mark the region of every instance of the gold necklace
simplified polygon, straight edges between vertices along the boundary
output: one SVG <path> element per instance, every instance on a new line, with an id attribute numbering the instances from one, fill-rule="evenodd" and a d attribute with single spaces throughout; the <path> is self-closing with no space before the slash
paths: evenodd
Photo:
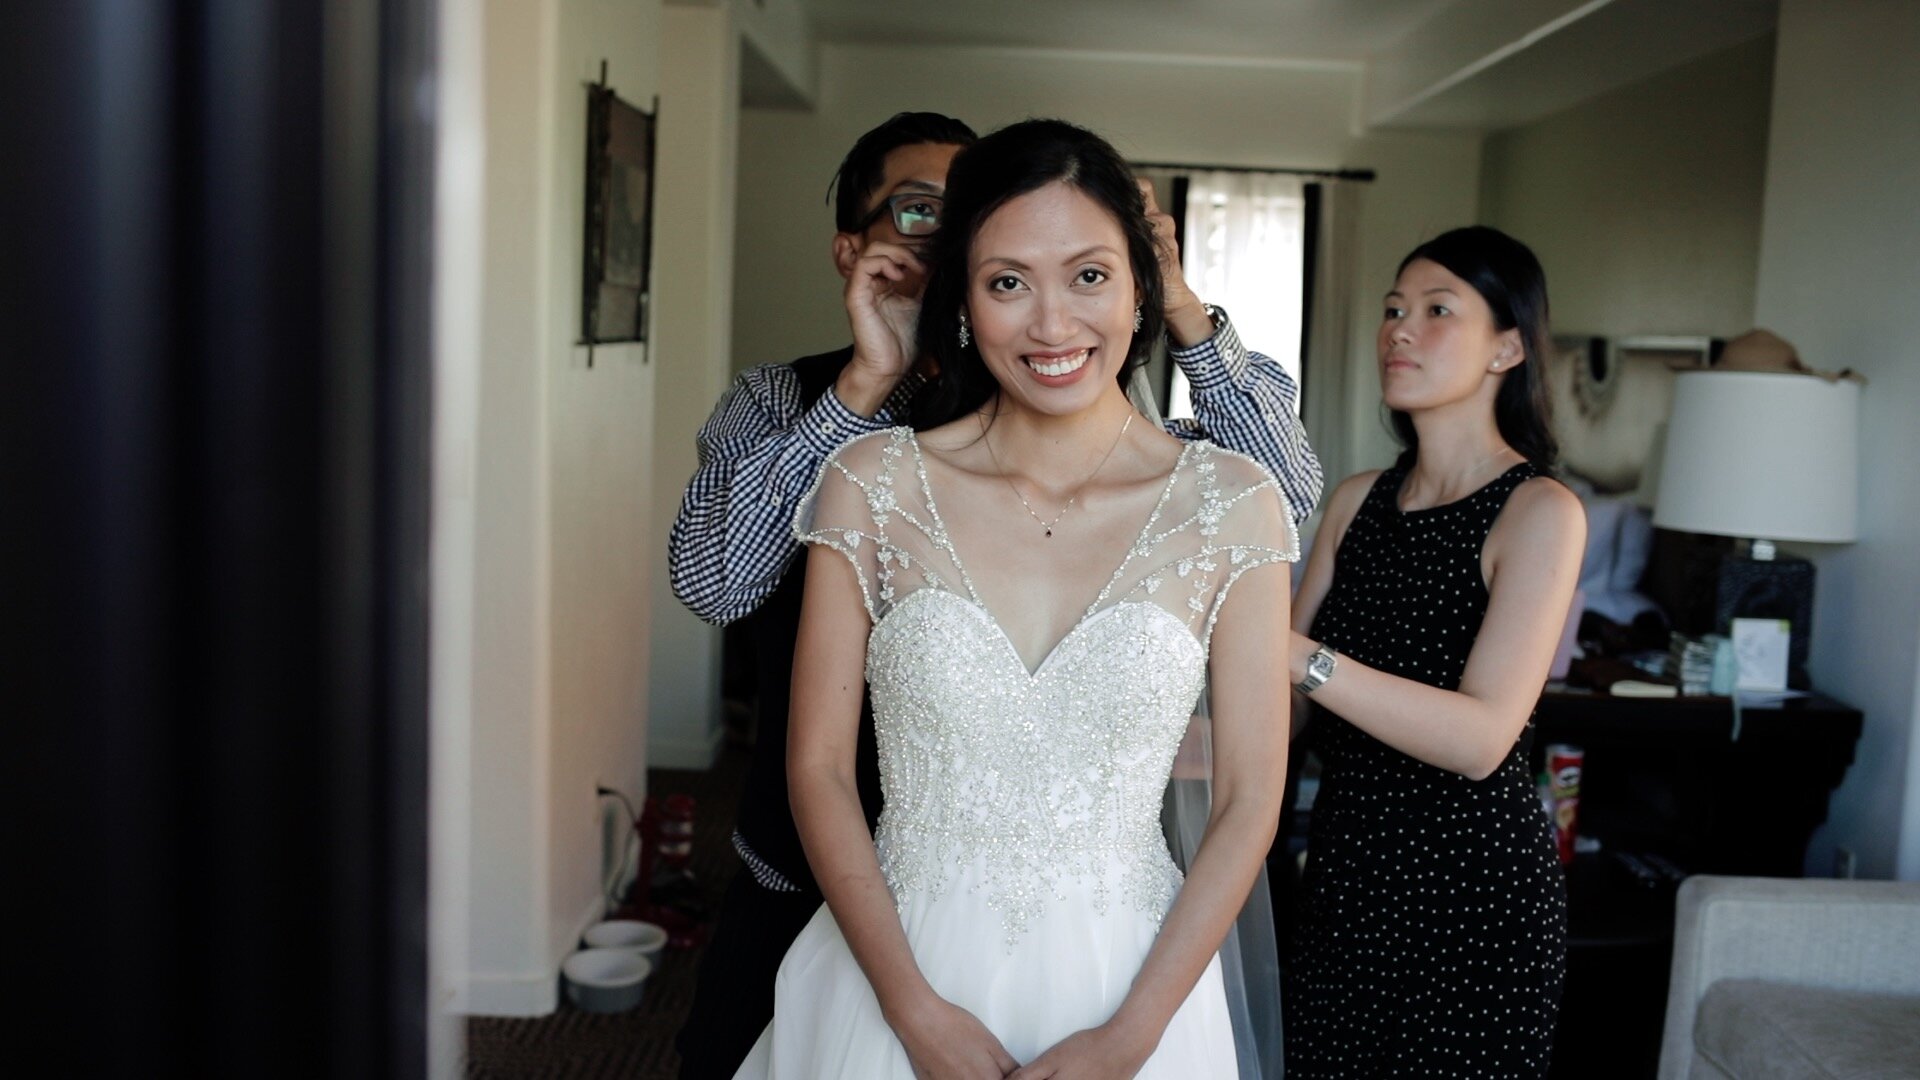
<path id="1" fill-rule="evenodd" d="M 1501 456 L 1511 448 L 1507 445 L 1503 445 L 1491 454 L 1481 459 L 1469 468 L 1465 473 L 1470 484 L 1478 476 L 1481 469 Z M 1434 505 L 1447 505 L 1451 502 L 1460 501 L 1456 499 L 1443 503 L 1437 503 Z M 1470 488 L 1469 494 L 1479 489 L 1477 488 Z"/>
<path id="2" fill-rule="evenodd" d="M 1033 519 L 1043 527 L 1045 538 L 1051 538 L 1055 527 L 1077 500 L 1078 496 L 1095 477 L 1123 439 L 1130 425 L 1134 412 L 1130 409 L 1121 429 L 1115 440 L 1086 479 L 1077 487 L 1050 524 L 1038 515 L 1020 492 L 1009 473 L 1005 471 L 998 461 L 983 421 L 982 436 L 994 465 L 1022 505 Z"/>

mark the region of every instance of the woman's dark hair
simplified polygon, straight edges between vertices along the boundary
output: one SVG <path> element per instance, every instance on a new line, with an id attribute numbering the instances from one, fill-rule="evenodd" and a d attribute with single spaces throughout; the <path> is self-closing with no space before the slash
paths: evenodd
<path id="1" fill-rule="evenodd" d="M 1133 173 L 1112 146 L 1094 133 L 1064 121 L 1040 119 L 1016 123 L 988 135 L 958 153 L 949 170 L 941 227 L 921 254 L 929 269 L 917 329 L 917 352 L 937 363 L 937 377 L 916 399 L 914 425 L 924 431 L 980 408 L 999 388 L 973 343 L 962 349 L 958 341 L 959 318 L 967 300 L 969 252 L 977 232 L 988 217 L 1008 201 L 1059 181 L 1084 193 L 1116 219 L 1125 238 L 1129 264 L 1140 301 L 1140 321 L 1117 377 L 1123 388 L 1164 332 L 1163 289 L 1153 233 Z"/>
<path id="2" fill-rule="evenodd" d="M 862 135 L 846 155 L 830 184 L 835 205 L 836 229 L 841 232 L 855 232 L 868 212 L 868 202 L 884 180 L 886 157 L 900 147 L 922 144 L 970 145 L 977 137 L 973 130 L 961 121 L 941 114 L 928 112 L 900 112 Z"/>
<path id="3" fill-rule="evenodd" d="M 1401 263 L 1395 276 L 1413 262 L 1422 259 L 1438 264 L 1472 287 L 1488 304 L 1497 330 L 1517 329 L 1525 361 L 1506 374 L 1493 404 L 1496 423 L 1503 440 L 1536 466 L 1550 471 L 1557 464 L 1558 448 L 1552 429 L 1551 404 L 1547 389 L 1545 363 L 1549 355 L 1549 306 L 1544 271 L 1532 251 L 1523 243 L 1492 227 L 1472 226 L 1451 230 L 1416 247 Z M 1418 436 L 1409 414 L 1393 409 L 1390 425 L 1404 448 L 1398 463 L 1409 467 L 1417 456 Z"/>

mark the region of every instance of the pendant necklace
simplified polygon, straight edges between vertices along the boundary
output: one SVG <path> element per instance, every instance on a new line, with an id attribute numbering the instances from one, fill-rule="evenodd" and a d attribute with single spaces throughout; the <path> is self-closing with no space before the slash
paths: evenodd
<path id="1" fill-rule="evenodd" d="M 1068 499 L 1051 523 L 1039 516 L 1020 492 L 1009 473 L 1004 470 L 998 461 L 983 423 L 982 436 L 994 465 L 1022 505 L 1033 519 L 1042 526 L 1046 538 L 1052 538 L 1054 528 L 1077 501 L 1078 496 L 1095 477 L 1123 439 L 1130 426 L 1134 411 L 1130 409 L 1121 429 L 1113 443 L 1088 476 Z"/>

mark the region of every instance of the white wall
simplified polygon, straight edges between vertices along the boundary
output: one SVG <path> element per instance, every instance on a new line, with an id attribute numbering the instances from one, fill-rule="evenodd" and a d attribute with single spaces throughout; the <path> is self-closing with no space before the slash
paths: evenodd
<path id="1" fill-rule="evenodd" d="M 655 338 L 653 513 L 661 544 L 697 463 L 695 434 L 728 382 L 732 324 L 735 185 L 740 89 L 740 54 L 735 15 L 727 9 L 669 6 L 662 15 L 662 96 L 655 239 L 656 265 L 662 270 L 654 292 Z M 653 628 L 647 757 L 657 767 L 705 768 L 715 760 L 723 735 L 720 701 L 720 632 L 696 619 L 673 596 L 664 565 L 656 566 L 651 593 Z"/>
<path id="2" fill-rule="evenodd" d="M 475 5 L 454 4 L 442 9 L 438 24 L 437 142 L 435 170 L 433 488 L 430 560 L 430 659 L 428 1076 L 448 1080 L 464 1073 L 464 1025 L 456 1015 L 466 1009 L 472 833 L 472 716 L 476 533 L 474 475 L 480 370 L 485 149 L 482 13 Z"/>
<path id="3" fill-rule="evenodd" d="M 546 651 L 546 417 L 539 299 L 545 274 L 541 205 L 548 182 L 540 162 L 545 149 L 547 58 L 555 31 L 552 6 L 502 2 L 486 5 L 484 77 L 487 102 L 481 384 L 475 469 L 476 537 L 473 613 L 472 848 L 469 888 L 468 994 L 463 1006 L 477 1012 L 526 1010 L 519 1000 L 535 992 L 524 983 L 542 970 L 546 919 Z"/>
<path id="4" fill-rule="evenodd" d="M 493 0 L 452 10 L 444 35 L 443 116 L 437 375 L 434 696 L 434 991 L 457 1012 L 532 1016 L 555 1008 L 558 966 L 586 924 L 602 914 L 607 885 L 631 835 L 618 804 L 595 794 L 602 785 L 645 796 L 650 719 L 664 717 L 663 746 L 710 751 L 717 739 L 718 640 L 671 599 L 664 572 L 666 534 L 694 459 L 693 432 L 728 381 L 736 134 L 742 33 L 773 35 L 767 60 L 796 95 L 809 94 L 813 55 L 793 0 L 663 7 L 661 0 Z M 602 64 L 621 99 L 645 109 L 661 97 L 655 200 L 652 342 L 579 346 L 586 85 L 599 79 Z M 649 686 L 649 664 L 670 675 Z"/>
<path id="5" fill-rule="evenodd" d="M 1379 133 L 1356 142 L 1350 151 L 1355 164 L 1377 168 L 1380 180 L 1357 188 L 1362 216 L 1358 227 L 1359 259 L 1353 293 L 1349 338 L 1352 354 L 1347 391 L 1349 414 L 1344 451 L 1348 474 L 1391 465 L 1400 449 L 1386 424 L 1381 406 L 1375 338 L 1381 320 L 1382 296 L 1391 289 L 1398 264 L 1416 245 L 1452 228 L 1476 222 L 1481 140 L 1477 134 Z M 1342 477 L 1328 477 L 1328 492 Z"/>
<path id="6" fill-rule="evenodd" d="M 560 39 L 549 81 L 552 142 L 546 291 L 544 358 L 549 390 L 551 565 L 551 814 L 549 823 L 551 912 L 546 952 L 552 973 L 587 923 L 600 916 L 609 861 L 624 838 L 608 826 L 618 808 L 594 792 L 601 783 L 636 795 L 644 793 L 647 666 L 649 650 L 649 581 L 664 556 L 665 524 L 652 520 L 649 464 L 654 438 L 650 418 L 655 374 L 642 345 L 600 346 L 588 367 L 588 350 L 573 344 L 579 337 L 587 84 L 598 80 L 601 60 L 608 60 L 608 80 L 625 101 L 646 109 L 659 89 L 660 8 L 656 0 L 560 0 Z"/>
<path id="7" fill-rule="evenodd" d="M 839 161 L 861 133 L 900 109 L 932 110 L 956 116 L 983 132 L 1032 115 L 1061 116 L 1099 131 L 1133 160 L 1213 164 L 1377 168 L 1379 180 L 1363 187 L 1357 322 L 1366 326 L 1356 343 L 1349 411 L 1360 421 L 1349 434 L 1354 468 L 1382 464 L 1393 451 L 1374 409 L 1378 391 L 1371 346 L 1376 297 L 1388 289 L 1393 266 L 1404 252 L 1432 234 L 1475 219 L 1481 141 L 1476 134 L 1354 134 L 1361 71 L 1348 64 L 1224 63 L 1147 56 L 1017 50 L 827 45 L 821 49 L 818 107 L 810 113 L 751 109 L 742 111 L 733 347 L 734 367 L 782 361 L 844 345 L 848 338 L 838 279 L 829 261 L 832 209 L 823 199 Z"/>
<path id="8" fill-rule="evenodd" d="M 716 6 L 726 8 L 739 37 L 750 43 L 759 57 L 768 65 L 782 85 L 782 96 L 796 106 L 811 105 L 817 92 L 817 50 L 802 0 L 725 0 Z"/>
<path id="9" fill-rule="evenodd" d="M 604 57 L 611 82 L 627 101 L 646 106 L 658 89 L 659 0 L 491 0 L 484 7 L 485 191 L 479 246 L 483 303 L 478 346 L 478 420 L 473 470 L 474 514 L 470 804 L 466 1012 L 532 1014 L 554 1008 L 558 963 L 586 922 L 598 915 L 610 849 L 609 805 L 594 795 L 599 782 L 640 794 L 644 784 L 648 577 L 661 552 L 665 525 L 651 519 L 652 368 L 639 345 L 601 346 L 589 367 L 578 337 L 586 92 Z"/>
<path id="10" fill-rule="evenodd" d="M 1808 857 L 1809 871 L 1828 873 L 1836 845 L 1855 850 L 1861 876 L 1920 878 L 1920 838 L 1914 837 L 1920 790 L 1908 759 L 1920 728 L 1920 624 L 1920 561 L 1913 552 L 1920 521 L 1920 489 L 1911 472 L 1920 452 L 1920 342 L 1911 327 L 1920 299 L 1920 221 L 1912 205 L 1920 176 L 1920 127 L 1911 116 L 1920 95 L 1920 71 L 1911 62 L 1920 34 L 1920 6 L 1906 0 L 1784 0 L 1781 4 L 1755 320 L 1786 338 L 1816 367 L 1854 367 L 1872 379 L 1862 403 L 1859 542 L 1813 550 L 1818 575 L 1811 672 L 1816 685 L 1864 710 L 1867 726 L 1848 776 L 1832 800 L 1829 824 L 1816 836 Z"/>
<path id="11" fill-rule="evenodd" d="M 1769 36 L 1699 60 L 1524 126 L 1488 135 L 1482 174 L 1481 220 L 1526 241 L 1541 259 L 1550 284 L 1555 332 L 1584 335 L 1695 334 L 1730 337 L 1752 329 L 1771 96 L 1774 40 Z"/>

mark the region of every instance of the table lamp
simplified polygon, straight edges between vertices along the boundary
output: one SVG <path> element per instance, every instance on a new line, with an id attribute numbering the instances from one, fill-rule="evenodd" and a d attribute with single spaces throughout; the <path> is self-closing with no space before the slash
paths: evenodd
<path id="1" fill-rule="evenodd" d="M 1734 617 L 1778 618 L 1790 621 L 1789 686 L 1807 688 L 1806 666 L 1812 614 L 1813 566 L 1804 559 L 1779 557 L 1776 541 L 1847 543 L 1857 538 L 1859 383 L 1794 373 L 1698 370 L 1678 373 L 1660 464 L 1653 523 L 1660 528 L 1730 537 L 1747 542 L 1721 562 L 1716 584 L 1716 629 L 1723 634 Z"/>

